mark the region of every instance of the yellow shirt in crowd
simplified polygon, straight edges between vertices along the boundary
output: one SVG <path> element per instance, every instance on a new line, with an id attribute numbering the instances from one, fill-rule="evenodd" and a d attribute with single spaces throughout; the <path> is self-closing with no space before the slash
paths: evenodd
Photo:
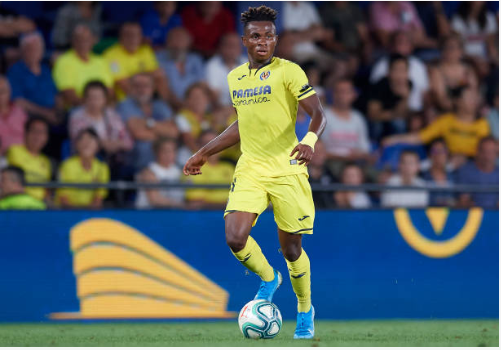
<path id="1" fill-rule="evenodd" d="M 50 161 L 47 156 L 42 154 L 36 155 L 30 153 L 24 145 L 12 145 L 7 152 L 7 160 L 10 165 L 20 167 L 25 173 L 25 178 L 26 182 L 47 182 L 51 179 L 52 170 Z M 44 200 L 46 193 L 46 189 L 38 187 L 32 187 L 34 188 L 27 187 L 25 190 L 26 193 L 35 198 L 42 201 Z"/>
<path id="2" fill-rule="evenodd" d="M 120 43 L 117 43 L 104 52 L 104 57 L 109 65 L 114 82 L 131 77 L 136 74 L 143 72 L 154 72 L 158 67 L 158 62 L 153 51 L 149 45 L 142 45 L 136 52 L 132 53 L 128 52 Z M 126 97 L 124 92 L 120 88 L 116 87 L 116 91 L 117 99 L 120 101 Z"/>
<path id="3" fill-rule="evenodd" d="M 110 179 L 110 173 L 108 165 L 96 159 L 93 160 L 90 170 L 85 169 L 82 164 L 81 160 L 79 156 L 73 156 L 62 163 L 59 170 L 59 181 L 70 183 L 108 183 Z M 57 190 L 56 195 L 56 203 L 61 204 L 60 198 L 64 196 L 68 199 L 69 204 L 73 206 L 89 206 L 92 202 L 95 196 L 98 195 L 102 198 L 107 197 L 108 190 L 106 189 L 91 190 L 83 189 L 62 188 Z"/>
<path id="4" fill-rule="evenodd" d="M 428 143 L 437 138 L 443 138 L 452 154 L 460 154 L 471 157 L 476 155 L 477 146 L 480 139 L 490 134 L 490 130 L 488 122 L 483 118 L 478 119 L 471 123 L 467 123 L 460 120 L 452 113 L 448 113 L 443 115 L 419 132 L 420 139 L 424 143 Z"/>
<path id="5" fill-rule="evenodd" d="M 76 53 L 73 49 L 72 49 L 61 55 L 56 61 L 53 70 L 53 78 L 57 88 L 60 91 L 70 89 L 74 89 L 78 97 L 82 97 L 84 89 L 87 83 L 95 80 L 100 81 L 108 87 L 111 88 L 113 85 L 113 79 L 106 61 L 102 58 L 92 53 L 89 56 L 89 61 L 83 61 Z"/>
<path id="6" fill-rule="evenodd" d="M 219 204 L 225 204 L 228 198 L 228 190 L 233 178 L 234 167 L 230 164 L 225 162 L 219 162 L 215 164 L 206 163 L 201 170 L 203 174 L 195 176 L 189 178 L 193 184 L 228 184 L 228 189 L 195 189 L 187 190 L 185 195 L 187 201 L 193 201 L 200 200 L 208 203 Z"/>

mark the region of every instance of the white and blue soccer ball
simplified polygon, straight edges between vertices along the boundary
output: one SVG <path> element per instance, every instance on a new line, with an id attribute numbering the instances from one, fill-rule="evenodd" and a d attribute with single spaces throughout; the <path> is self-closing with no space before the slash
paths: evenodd
<path id="1" fill-rule="evenodd" d="M 259 339 L 267 339 L 274 338 L 280 332 L 282 325 L 282 316 L 277 306 L 271 302 L 264 300 L 252 300 L 245 305 L 240 312 L 238 319 L 239 327 L 242 333 L 246 338 Z"/>

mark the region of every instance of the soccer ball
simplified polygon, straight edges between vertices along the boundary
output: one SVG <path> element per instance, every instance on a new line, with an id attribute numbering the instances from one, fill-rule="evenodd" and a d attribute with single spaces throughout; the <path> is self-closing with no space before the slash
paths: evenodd
<path id="1" fill-rule="evenodd" d="M 258 339 L 262 338 L 265 339 L 269 339 L 274 337 L 279 333 L 282 326 L 282 316 L 277 306 L 271 302 L 264 300 L 252 300 L 245 305 L 240 312 L 238 320 L 240 329 L 243 335 L 247 338 Z"/>

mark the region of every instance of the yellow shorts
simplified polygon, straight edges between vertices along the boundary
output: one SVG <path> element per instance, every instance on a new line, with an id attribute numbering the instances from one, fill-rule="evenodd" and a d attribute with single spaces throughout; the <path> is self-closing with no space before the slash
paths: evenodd
<path id="1" fill-rule="evenodd" d="M 239 211 L 255 213 L 259 216 L 268 206 L 271 200 L 273 207 L 275 221 L 277 224 L 278 228 L 286 232 L 297 234 L 312 234 L 315 212 L 311 189 L 307 174 L 296 174 L 277 177 L 257 177 L 239 172 L 234 178 L 230 188 L 229 197 L 224 216 L 230 213 Z M 256 224 L 258 216 L 252 225 Z"/>

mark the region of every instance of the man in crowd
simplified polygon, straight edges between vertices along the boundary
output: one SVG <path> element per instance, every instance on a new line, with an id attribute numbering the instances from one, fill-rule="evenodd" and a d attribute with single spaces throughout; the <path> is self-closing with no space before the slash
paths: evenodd
<path id="1" fill-rule="evenodd" d="M 24 173 L 22 169 L 12 166 L 5 168 L 0 171 L 0 210 L 42 210 L 46 209 L 45 203 L 32 197 L 24 191 Z"/>

